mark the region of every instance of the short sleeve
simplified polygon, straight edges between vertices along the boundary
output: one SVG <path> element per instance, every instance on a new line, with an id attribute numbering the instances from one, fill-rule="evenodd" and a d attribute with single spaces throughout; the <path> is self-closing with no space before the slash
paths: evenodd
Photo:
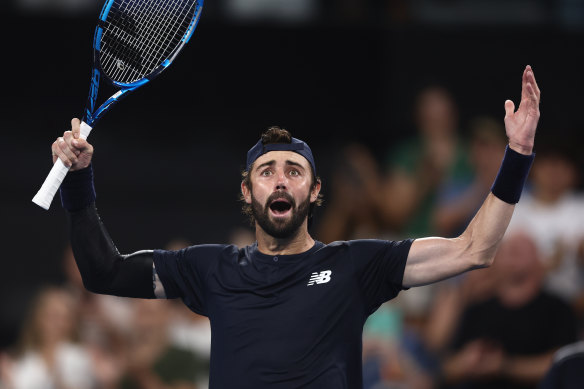
<path id="1" fill-rule="evenodd" d="M 181 298 L 190 309 L 199 314 L 207 316 L 205 280 L 211 266 L 218 260 L 219 256 L 224 250 L 226 246 L 220 245 L 198 245 L 175 251 L 154 250 L 154 263 L 156 271 L 163 285 L 167 298 L 171 299 L 176 298 Z"/>
<path id="2" fill-rule="evenodd" d="M 367 304 L 369 314 L 373 313 L 381 304 L 395 297 L 403 288 L 403 277 L 410 248 L 413 240 L 410 239 L 401 241 L 365 240 L 352 241 L 350 245 L 351 260 L 354 264 L 357 278 Z"/>

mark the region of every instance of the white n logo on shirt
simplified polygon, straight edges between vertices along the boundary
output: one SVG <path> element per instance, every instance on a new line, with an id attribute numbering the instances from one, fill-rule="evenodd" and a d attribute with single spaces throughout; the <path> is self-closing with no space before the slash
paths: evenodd
<path id="1" fill-rule="evenodd" d="M 328 270 L 324 271 L 319 272 L 321 273 L 315 272 L 313 272 L 309 281 L 307 285 L 308 286 L 314 285 L 315 283 L 318 284 L 328 283 L 331 279 L 331 277 L 332 271 Z"/>

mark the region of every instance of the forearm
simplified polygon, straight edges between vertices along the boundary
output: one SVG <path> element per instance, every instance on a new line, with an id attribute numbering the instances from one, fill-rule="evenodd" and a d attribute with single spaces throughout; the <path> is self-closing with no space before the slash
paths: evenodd
<path id="1" fill-rule="evenodd" d="M 477 268 L 489 266 L 492 262 L 498 247 L 503 237 L 510 222 L 514 209 L 515 205 L 504 202 L 490 192 L 480 209 L 459 238 L 461 248 L 461 252 L 470 268 Z"/>
<path id="2" fill-rule="evenodd" d="M 443 280 L 473 269 L 489 266 L 492 262 L 498 246 L 502 239 L 513 213 L 514 205 L 508 204 L 496 198 L 493 194 L 489 194 L 487 198 L 463 234 L 457 238 L 449 239 L 433 237 L 415 240 L 411 247 L 404 275 L 403 286 L 408 287 L 419 286 Z"/>
<path id="3" fill-rule="evenodd" d="M 515 205 L 519 200 L 535 155 L 528 155 L 522 154 L 508 147 L 499 172 L 491 188 L 491 192 L 469 225 L 460 238 L 464 246 L 464 254 L 471 262 L 472 266 L 487 266 L 492 263 L 494 256 L 510 222 Z"/>
<path id="4" fill-rule="evenodd" d="M 488 267 L 492 262 L 495 254 L 509 224 L 515 205 L 519 198 L 534 156 L 521 156 L 510 150 L 506 155 L 492 189 L 479 210 L 465 230 L 459 237 L 451 239 L 439 238 L 430 238 L 418 239 L 413 243 L 409 253 L 403 281 L 404 287 L 418 286 L 436 282 L 475 268 Z"/>
<path id="5" fill-rule="evenodd" d="M 84 286 L 89 290 L 95 293 L 116 295 L 126 297 L 154 298 L 153 277 L 153 255 L 151 251 L 142 251 L 129 255 L 120 254 L 111 239 L 99 217 L 94 202 L 85 209 L 72 212 L 67 212 L 71 243 L 75 258 L 83 280 Z"/>
<path id="6" fill-rule="evenodd" d="M 107 294 L 129 297 L 154 298 L 153 277 L 153 255 L 151 251 L 144 251 L 129 255 L 121 255 L 118 251 L 100 219 L 95 206 L 95 192 L 93 188 L 93 176 L 91 167 L 81 171 L 69 173 L 61 188 L 61 194 L 63 205 L 66 210 L 72 248 L 85 287 L 94 293 Z"/>

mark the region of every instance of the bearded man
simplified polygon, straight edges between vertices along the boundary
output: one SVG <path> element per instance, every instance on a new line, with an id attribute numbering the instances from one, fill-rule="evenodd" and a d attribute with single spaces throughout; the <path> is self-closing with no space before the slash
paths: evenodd
<path id="1" fill-rule="evenodd" d="M 242 248 L 231 245 L 198 245 L 175 251 L 153 250 L 120 255 L 97 214 L 91 162 L 93 147 L 79 136 L 79 120 L 72 120 L 72 129 L 52 143 L 53 161 L 59 158 L 72 170 L 61 187 L 62 204 L 67 211 L 74 254 L 86 288 L 93 292 L 140 298 L 179 298 L 194 312 L 209 317 L 212 330 L 210 388 L 331 388 L 362 388 L 362 328 L 367 318 L 383 303 L 393 298 L 402 290 L 439 281 L 469 270 L 489 266 L 508 225 L 534 158 L 532 151 L 539 114 L 540 93 L 530 66 L 523 71 L 521 102 L 517 111 L 512 101 L 505 101 L 505 123 L 509 144 L 491 193 L 464 232 L 455 239 L 431 238 L 398 241 L 362 240 L 336 242 L 326 245 L 313 239 L 308 231 L 312 208 L 318 204 L 321 184 L 312 152 L 307 144 L 279 128 L 270 128 L 249 151 L 241 188 L 245 209 L 255 222 L 256 243 Z"/>

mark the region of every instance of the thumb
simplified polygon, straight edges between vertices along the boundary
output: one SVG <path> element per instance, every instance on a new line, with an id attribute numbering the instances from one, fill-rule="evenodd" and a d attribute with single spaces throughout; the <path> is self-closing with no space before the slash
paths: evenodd
<path id="1" fill-rule="evenodd" d="M 77 118 L 73 118 L 71 121 L 72 134 L 74 139 L 79 139 L 80 137 L 80 120 Z"/>
<path id="2" fill-rule="evenodd" d="M 504 105 L 506 114 L 505 116 L 506 118 L 512 115 L 514 115 L 513 114 L 515 110 L 515 106 L 512 100 L 506 100 Z"/>

